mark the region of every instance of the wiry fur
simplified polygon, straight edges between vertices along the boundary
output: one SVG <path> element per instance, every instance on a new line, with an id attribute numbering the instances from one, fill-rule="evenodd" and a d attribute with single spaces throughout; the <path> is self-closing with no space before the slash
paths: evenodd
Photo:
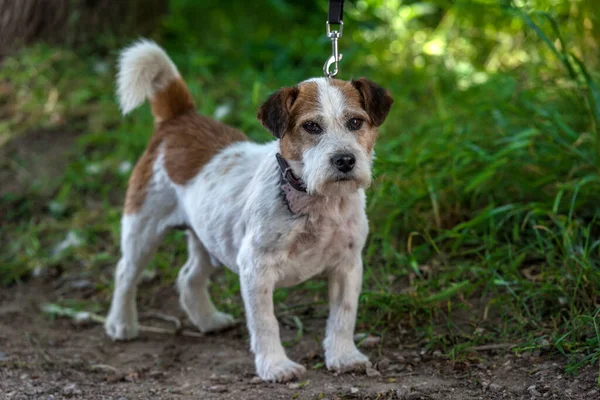
<path id="1" fill-rule="evenodd" d="M 273 290 L 277 287 L 294 285 L 320 274 L 328 276 L 330 313 L 324 345 L 326 366 L 334 370 L 362 369 L 370 362 L 354 345 L 353 335 L 363 270 L 361 254 L 368 232 L 364 188 L 370 183 L 372 143 L 376 132 L 363 105 L 360 92 L 349 83 L 321 78 L 301 83 L 293 90 L 288 89 L 269 99 L 259 114 L 263 123 L 283 139 L 262 145 L 238 140 L 227 129 L 217 132 L 231 138 L 231 144 L 212 149 L 212 157 L 193 177 L 185 181 L 173 181 L 167 160 L 172 156 L 168 141 L 169 135 L 178 135 L 177 124 L 187 124 L 186 118 L 205 118 L 187 113 L 185 117 L 174 117 L 157 125 L 159 136 L 165 124 L 169 124 L 171 131 L 163 133 L 166 144 L 159 145 L 142 206 L 134 212 L 125 216 L 122 223 L 122 257 L 118 264 L 112 305 L 105 325 L 108 335 L 114 339 L 129 339 L 137 336 L 136 286 L 142 271 L 163 235 L 171 226 L 189 226 L 188 241 L 189 257 L 177 279 L 181 305 L 193 323 L 204 333 L 229 327 L 234 322 L 232 317 L 217 310 L 210 299 L 207 289 L 210 274 L 221 264 L 239 274 L 248 327 L 258 375 L 264 380 L 283 381 L 299 377 L 306 368 L 288 359 L 279 337 L 279 327 L 274 315 Z M 284 146 L 298 158 L 288 160 L 296 172 L 307 183 L 310 194 L 302 193 L 294 215 L 282 197 L 281 176 L 274 154 L 283 152 Z M 357 160 L 355 170 L 347 175 L 347 180 L 339 181 L 339 173 L 331 164 L 330 156 L 341 151 L 354 153 Z M 298 128 L 307 116 L 319 120 L 325 129 L 321 137 L 313 137 Z M 149 85 L 123 85 L 122 104 L 135 105 L 139 95 L 128 91 L 148 90 Z M 216 126 L 197 124 L 195 141 L 214 140 Z M 346 129 L 346 119 L 355 116 L 365 118 L 365 127 L 357 133 Z M 130 65 L 141 65 L 149 56 L 140 50 L 126 57 Z M 156 48 L 145 43 L 146 52 L 157 55 Z M 143 67 L 140 74 L 148 76 Z"/>

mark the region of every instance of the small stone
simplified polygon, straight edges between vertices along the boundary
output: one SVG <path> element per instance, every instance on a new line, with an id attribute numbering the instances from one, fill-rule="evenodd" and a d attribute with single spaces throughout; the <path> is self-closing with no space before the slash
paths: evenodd
<path id="1" fill-rule="evenodd" d="M 351 387 L 350 390 L 351 394 L 355 394 L 359 392 L 359 389 L 355 387 Z"/>
<path id="2" fill-rule="evenodd" d="M 160 378 L 165 377 L 165 372 L 161 371 L 152 371 L 147 375 L 151 378 L 157 379 Z"/>
<path id="3" fill-rule="evenodd" d="M 380 342 L 380 338 L 376 336 L 370 335 L 361 334 L 357 334 L 356 336 L 355 334 L 355 341 L 359 343 L 358 346 L 362 348 L 372 348 L 377 346 Z"/>
<path id="4" fill-rule="evenodd" d="M 396 390 L 396 394 L 399 400 L 407 400 L 410 393 L 410 389 L 406 386 L 404 384 L 401 388 Z"/>
<path id="5" fill-rule="evenodd" d="M 406 398 L 408 400 L 414 400 L 421 399 L 421 393 L 415 391 L 415 392 L 410 392 Z"/>
<path id="6" fill-rule="evenodd" d="M 387 372 L 392 374 L 402 372 L 406 367 L 405 365 L 399 364 L 392 364 L 387 370 Z"/>
<path id="7" fill-rule="evenodd" d="M 484 381 L 481 383 L 483 391 L 486 392 L 489 388 L 490 383 L 488 382 Z"/>
<path id="8" fill-rule="evenodd" d="M 208 389 L 212 392 L 219 393 L 223 393 L 228 391 L 228 389 L 226 386 L 220 385 L 216 385 L 212 386 Z"/>
<path id="9" fill-rule="evenodd" d="M 595 389 L 591 389 L 587 394 L 587 398 L 592 399 L 597 397 L 599 393 L 599 391 Z"/>
<path id="10" fill-rule="evenodd" d="M 0 352 L 0 361 L 7 361 L 9 358 L 8 354 L 4 352 Z"/>
<path id="11" fill-rule="evenodd" d="M 378 362 L 377 367 L 378 370 L 383 371 L 389 368 L 390 364 L 390 360 L 386 358 L 383 358 Z"/>
<path id="12" fill-rule="evenodd" d="M 300 388 L 300 384 L 298 383 L 288 383 L 287 385 L 289 389 L 296 390 Z"/>
<path id="13" fill-rule="evenodd" d="M 541 395 L 541 393 L 536 389 L 536 385 L 532 385 L 528 387 L 527 390 L 532 396 L 536 396 L 540 397 Z"/>
<path id="14" fill-rule="evenodd" d="M 433 356 L 435 357 L 439 357 L 438 358 L 442 357 L 442 352 L 440 350 L 436 350 L 433 352 Z"/>
<path id="15" fill-rule="evenodd" d="M 74 383 L 68 385 L 63 388 L 62 393 L 66 396 L 70 397 L 71 396 L 81 395 L 82 393 L 82 391 L 78 389 L 76 384 Z"/>
<path id="16" fill-rule="evenodd" d="M 262 383 L 262 381 L 260 377 L 253 377 L 250 381 L 251 384 L 258 384 Z"/>
<path id="17" fill-rule="evenodd" d="M 502 390 L 502 387 L 499 385 L 495 383 L 491 383 L 489 386 L 489 390 L 492 392 L 498 392 Z"/>
<path id="18" fill-rule="evenodd" d="M 366 370 L 366 375 L 369 377 L 377 377 L 381 376 L 381 374 L 380 372 L 376 370 L 371 367 L 367 367 Z"/>

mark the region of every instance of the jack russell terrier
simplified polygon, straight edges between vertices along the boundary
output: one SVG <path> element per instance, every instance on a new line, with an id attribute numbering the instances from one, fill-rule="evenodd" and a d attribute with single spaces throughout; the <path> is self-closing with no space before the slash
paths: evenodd
<path id="1" fill-rule="evenodd" d="M 143 270 L 163 236 L 170 228 L 183 226 L 187 228 L 189 258 L 179 273 L 177 281 L 181 305 L 194 325 L 202 332 L 219 331 L 235 323 L 233 316 L 218 311 L 211 300 L 208 289 L 210 274 L 222 264 L 239 275 L 247 322 L 257 372 L 262 380 L 284 382 L 301 376 L 306 369 L 287 357 L 280 340 L 278 323 L 274 314 L 273 291 L 275 287 L 290 287 L 322 273 L 328 278 L 330 311 L 323 345 L 327 369 L 338 371 L 362 369 L 370 365 L 368 358 L 357 349 L 353 337 L 363 270 L 361 254 L 369 230 L 365 209 L 365 189 L 370 185 L 373 150 L 378 127 L 383 123 L 394 101 L 389 93 L 366 78 L 349 81 L 317 77 L 279 90 L 270 96 L 258 111 L 258 120 L 278 139 L 264 144 L 252 143 L 242 132 L 197 113 L 191 96 L 175 65 L 161 48 L 151 41 L 141 40 L 123 51 L 120 57 L 118 77 L 118 95 L 122 112 L 126 114 L 149 99 L 155 122 L 154 134 L 134 169 L 128 184 L 122 221 L 121 244 L 122 256 L 117 266 L 111 307 L 105 325 L 106 333 L 114 340 L 132 339 L 138 335 L 136 288 Z"/>

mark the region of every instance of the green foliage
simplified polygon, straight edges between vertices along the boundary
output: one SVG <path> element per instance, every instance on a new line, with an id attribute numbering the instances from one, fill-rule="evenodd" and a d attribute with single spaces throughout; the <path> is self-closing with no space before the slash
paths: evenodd
<path id="1" fill-rule="evenodd" d="M 600 358 L 599 314 L 600 254 L 598 199 L 600 195 L 600 92 L 597 81 L 600 28 L 595 1 L 536 0 L 506 1 L 436 1 L 364 0 L 347 3 L 340 78 L 345 79 L 365 75 L 390 89 L 396 101 L 376 147 L 375 182 L 369 193 L 370 238 L 364 254 L 367 267 L 360 311 L 361 329 L 396 332 L 397 327 L 414 330 L 431 346 L 443 348 L 452 358 L 466 355 L 472 346 L 493 340 L 517 342 L 522 350 L 551 346 L 570 358 L 572 370 Z M 152 123 L 147 106 L 121 121 L 114 103 L 113 63 L 118 48 L 109 48 L 110 57 L 97 57 L 93 48 L 78 51 L 37 46 L 3 62 L 0 81 L 12 89 L 8 95 L 0 94 L 0 106 L 14 103 L 9 121 L 0 123 L 0 140 L 6 141 L 34 128 L 75 129 L 82 132 L 65 173 L 47 193 L 34 188 L 24 193 L 3 196 L 0 207 L 5 210 L 1 229 L 0 277 L 5 285 L 24 276 L 35 267 L 73 267 L 86 275 L 101 270 L 98 286 L 109 288 L 111 267 L 117 259 L 120 207 L 130 166 L 142 152 L 151 132 Z M 278 1 L 227 3 L 213 1 L 171 0 L 171 10 L 156 38 L 168 51 L 186 79 L 203 114 L 214 115 L 217 110 L 232 109 L 223 119 L 260 141 L 271 139 L 255 119 L 256 109 L 272 90 L 319 74 L 331 47 L 324 35 L 325 1 Z M 180 233 L 170 236 L 152 264 L 169 282 L 187 254 Z M 237 278 L 228 274 L 212 291 L 223 308 L 240 315 Z M 81 243 L 58 253 L 52 249 L 72 231 Z M 311 282 L 300 290 L 323 300 L 325 285 Z M 284 306 L 289 292 L 277 291 L 276 301 Z M 130 42 L 124 37 L 111 41 L 117 47 Z"/>

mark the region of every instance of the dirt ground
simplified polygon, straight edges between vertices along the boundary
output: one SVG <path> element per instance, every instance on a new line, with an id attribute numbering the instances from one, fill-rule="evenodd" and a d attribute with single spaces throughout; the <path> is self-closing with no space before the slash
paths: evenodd
<path id="1" fill-rule="evenodd" d="M 56 290 L 47 283 L 33 280 L 27 283 L 0 290 L 0 399 L 179 399 L 183 398 L 216 399 L 431 399 L 439 400 L 492 399 L 600 399 L 600 392 L 596 386 L 597 370 L 589 367 L 582 370 L 577 377 L 564 374 L 564 359 L 535 354 L 516 355 L 504 349 L 478 352 L 478 357 L 468 362 L 451 362 L 438 352 L 430 353 L 405 338 L 402 342 L 388 335 L 377 345 L 364 349 L 376 366 L 369 373 L 333 374 L 323 368 L 322 352 L 316 336 L 320 336 L 325 323 L 324 317 L 311 322 L 299 343 L 287 350 L 291 358 L 304 364 L 308 370 L 305 378 L 298 382 L 283 384 L 262 383 L 255 375 L 251 354 L 248 349 L 247 332 L 243 324 L 227 332 L 201 337 L 190 337 L 145 333 L 135 341 L 114 343 L 106 337 L 101 326 L 96 324 L 81 326 L 68 319 L 52 319 L 38 311 L 41 303 L 57 299 Z M 159 307 L 156 311 L 184 318 L 178 307 L 175 290 L 168 288 L 158 301 L 152 299 L 150 303 Z M 283 340 L 293 340 L 297 332 L 286 325 L 281 325 Z M 145 318 L 144 325 L 157 325 L 163 322 Z M 147 311 L 148 301 L 142 301 L 140 313 Z"/>

